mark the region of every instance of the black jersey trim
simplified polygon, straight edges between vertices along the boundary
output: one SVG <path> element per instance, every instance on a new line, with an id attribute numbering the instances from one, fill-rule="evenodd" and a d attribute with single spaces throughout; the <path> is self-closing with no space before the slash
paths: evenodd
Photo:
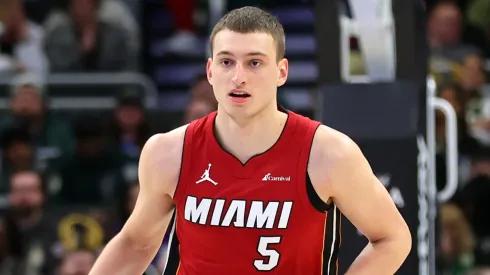
<path id="1" fill-rule="evenodd" d="M 173 227 L 169 227 L 170 231 L 169 242 L 167 250 L 167 262 L 166 260 L 164 271 L 161 275 L 176 275 L 178 271 L 180 264 L 180 254 L 179 250 L 180 248 L 180 244 L 177 235 L 177 210 L 175 210 L 170 223 Z"/>
<path id="2" fill-rule="evenodd" d="M 338 256 L 341 243 L 341 222 L 342 216 L 340 211 L 337 206 L 333 205 L 332 210 L 327 215 L 325 227 L 325 233 L 322 260 L 322 275 L 338 275 Z"/>
<path id="3" fill-rule="evenodd" d="M 317 131 L 320 126 L 320 124 L 319 123 L 314 131 L 313 139 L 312 137 L 311 141 L 310 148 L 308 153 L 306 169 L 306 188 L 308 197 L 310 202 L 316 210 L 323 213 L 327 212 L 333 206 L 323 201 L 317 193 L 313 186 L 311 179 L 308 173 L 309 162 L 312 150 L 313 145 L 314 137 Z"/>
<path id="4" fill-rule="evenodd" d="M 310 202 L 314 208 L 320 212 L 324 213 L 329 211 L 332 207 L 334 205 L 323 201 L 317 193 L 313 186 L 310 178 L 307 172 L 306 174 L 306 184 L 307 194 Z"/>

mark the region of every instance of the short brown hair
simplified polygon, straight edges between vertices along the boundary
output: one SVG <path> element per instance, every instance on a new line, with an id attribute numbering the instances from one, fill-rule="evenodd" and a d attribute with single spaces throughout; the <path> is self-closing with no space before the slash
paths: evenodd
<path id="1" fill-rule="evenodd" d="M 271 35 L 276 43 L 277 49 L 277 61 L 283 58 L 285 54 L 285 35 L 283 27 L 275 16 L 259 8 L 247 6 L 233 10 L 224 15 L 214 27 L 210 36 L 210 42 L 211 54 L 213 50 L 213 42 L 217 33 L 223 30 L 229 30 L 231 31 L 245 34 L 255 32 L 262 32 Z"/>

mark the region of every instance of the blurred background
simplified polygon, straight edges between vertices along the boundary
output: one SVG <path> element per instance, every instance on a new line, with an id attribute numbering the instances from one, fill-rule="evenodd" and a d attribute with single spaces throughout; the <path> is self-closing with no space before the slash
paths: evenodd
<path id="1" fill-rule="evenodd" d="M 318 72 L 314 4 L 307 0 L 0 0 L 0 227 L 0 275 L 86 275 L 101 249 L 119 231 L 132 210 L 139 191 L 137 173 L 138 159 L 142 146 L 152 134 L 165 132 L 208 114 L 216 109 L 217 103 L 205 75 L 209 32 L 222 14 L 231 9 L 248 5 L 260 6 L 274 13 L 284 26 L 287 34 L 286 56 L 290 61 L 290 73 L 287 85 L 280 89 L 278 103 L 296 112 L 314 117 Z M 490 85 L 490 0 L 414 1 L 425 9 L 427 39 L 430 50 L 428 71 L 437 82 L 437 96 L 449 102 L 455 110 L 458 122 L 458 189 L 448 202 L 440 205 L 438 224 L 437 267 L 440 274 L 490 274 Z M 444 148 L 446 123 L 443 114 L 436 113 L 437 160 L 437 184 L 443 185 L 446 173 Z M 351 36 L 349 46 L 350 74 L 365 75 L 364 58 L 356 36 Z M 165 264 L 167 242 L 166 238 L 161 250 L 145 274 L 161 274 Z M 351 12 L 347 1 L 338 0 L 339 14 L 349 17 Z M 424 56 L 410 58 L 425 60 Z"/>

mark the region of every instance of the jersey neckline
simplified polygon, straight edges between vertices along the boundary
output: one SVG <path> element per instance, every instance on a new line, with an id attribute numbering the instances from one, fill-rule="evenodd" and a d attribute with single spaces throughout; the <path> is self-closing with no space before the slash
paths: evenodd
<path id="1" fill-rule="evenodd" d="M 296 124 L 296 115 L 292 112 L 278 105 L 278 109 L 288 115 L 285 124 L 279 137 L 276 141 L 270 148 L 263 152 L 250 157 L 245 163 L 242 163 L 236 156 L 224 149 L 220 143 L 219 143 L 214 130 L 217 111 L 213 112 L 209 118 L 205 127 L 207 132 L 206 134 L 211 140 L 212 152 L 219 152 L 219 156 L 224 162 L 233 167 L 235 176 L 248 178 L 252 177 L 252 173 L 247 172 L 253 172 L 258 167 L 267 159 L 272 159 L 287 150 L 287 146 L 293 135 L 295 129 L 294 125 Z"/>

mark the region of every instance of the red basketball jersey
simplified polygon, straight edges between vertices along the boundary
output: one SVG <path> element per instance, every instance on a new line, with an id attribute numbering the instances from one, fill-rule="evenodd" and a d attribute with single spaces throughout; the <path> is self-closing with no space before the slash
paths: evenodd
<path id="1" fill-rule="evenodd" d="M 217 141 L 213 131 L 216 112 L 191 123 L 186 130 L 180 178 L 174 197 L 176 210 L 170 229 L 169 256 L 164 275 L 246 275 L 259 274 L 306 275 L 337 274 L 338 265 L 337 257 L 341 239 L 340 234 L 341 221 L 340 212 L 334 205 L 327 207 L 314 191 L 307 173 L 308 161 L 313 138 L 320 123 L 286 110 L 289 116 L 279 140 L 267 151 L 253 157 L 244 164 L 223 149 Z"/>

